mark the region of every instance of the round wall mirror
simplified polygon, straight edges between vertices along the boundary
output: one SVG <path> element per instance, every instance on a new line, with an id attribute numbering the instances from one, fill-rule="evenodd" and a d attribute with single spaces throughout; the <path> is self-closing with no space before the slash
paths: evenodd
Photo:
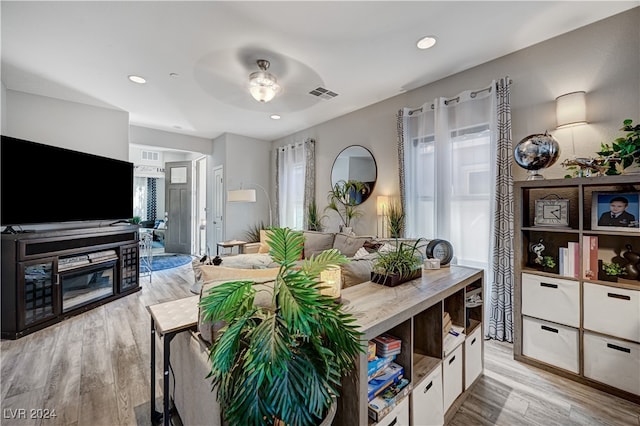
<path id="1" fill-rule="evenodd" d="M 372 154 L 367 148 L 357 145 L 352 145 L 341 151 L 334 161 L 331 173 L 331 184 L 333 188 L 338 182 L 342 181 L 346 182 L 353 181 L 361 182 L 363 188 L 352 202 L 356 205 L 360 204 L 366 200 L 373 191 L 377 177 L 377 166 L 374 158 Z"/>

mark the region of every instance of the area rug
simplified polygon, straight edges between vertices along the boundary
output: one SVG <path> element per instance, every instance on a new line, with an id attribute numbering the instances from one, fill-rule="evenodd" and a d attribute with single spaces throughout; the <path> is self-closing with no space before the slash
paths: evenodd
<path id="1" fill-rule="evenodd" d="M 154 255 L 152 259 L 152 263 L 151 265 L 152 271 L 156 271 L 174 268 L 188 264 L 192 261 L 192 256 L 183 254 L 164 254 L 160 255 Z M 145 269 L 143 264 L 141 269 Z M 140 272 L 146 272 L 145 270 Z"/>

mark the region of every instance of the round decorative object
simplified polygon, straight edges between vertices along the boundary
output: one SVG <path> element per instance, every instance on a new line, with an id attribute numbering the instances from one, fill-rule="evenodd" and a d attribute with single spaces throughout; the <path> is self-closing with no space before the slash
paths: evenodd
<path id="1" fill-rule="evenodd" d="M 434 239 L 429 242 L 426 248 L 426 254 L 427 258 L 432 258 L 439 259 L 441 266 L 447 265 L 453 258 L 453 248 L 451 244 L 447 241 L 442 239 Z"/>
<path id="2" fill-rule="evenodd" d="M 543 134 L 536 134 L 530 135 L 521 140 L 516 146 L 514 150 L 514 158 L 517 164 L 529 172 L 529 176 L 528 180 L 539 180 L 544 178 L 538 171 L 549 167 L 555 163 L 559 157 L 560 151 L 558 141 L 546 132 Z"/>

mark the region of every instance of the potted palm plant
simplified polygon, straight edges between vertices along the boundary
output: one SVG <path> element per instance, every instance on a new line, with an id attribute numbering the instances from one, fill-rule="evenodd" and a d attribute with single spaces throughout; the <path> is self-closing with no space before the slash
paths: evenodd
<path id="1" fill-rule="evenodd" d="M 388 225 L 389 233 L 392 238 L 400 238 L 404 235 L 405 217 L 405 213 L 402 206 L 399 202 L 395 201 L 389 204 L 388 209 Z"/>
<path id="2" fill-rule="evenodd" d="M 339 216 L 342 223 L 342 231 L 349 233 L 352 229 L 352 220 L 360 216 L 362 212 L 358 210 L 359 200 L 359 196 L 368 190 L 367 186 L 362 182 L 354 180 L 347 181 L 341 180 L 334 184 L 328 194 L 328 206 L 324 209 L 334 210 Z"/>
<path id="3" fill-rule="evenodd" d="M 262 305 L 257 304 L 254 282 L 247 280 L 222 283 L 202 297 L 201 306 L 205 321 L 225 323 L 210 349 L 211 371 L 210 376 L 226 422 L 230 425 L 319 425 L 338 396 L 342 377 L 352 370 L 357 355 L 365 350 L 353 316 L 344 312 L 341 305 L 319 291 L 324 287 L 318 278 L 321 271 L 347 262 L 346 257 L 333 248 L 302 262 L 301 266 L 296 262 L 302 253 L 304 238 L 302 233 L 285 228 L 272 228 L 267 233 L 271 256 L 280 268 L 270 292 L 269 303 Z"/>
<path id="4" fill-rule="evenodd" d="M 419 238 L 412 244 L 401 242 L 396 239 L 394 250 L 379 252 L 378 256 L 374 262 L 371 274 L 371 281 L 380 284 L 390 286 L 395 286 L 420 276 L 423 260 L 423 256 L 420 250 L 421 246 L 420 243 L 425 239 Z"/>
<path id="5" fill-rule="evenodd" d="M 319 214 L 317 205 L 314 198 L 309 204 L 307 210 L 307 229 L 311 231 L 322 231 L 323 226 L 322 221 L 325 216 Z"/>

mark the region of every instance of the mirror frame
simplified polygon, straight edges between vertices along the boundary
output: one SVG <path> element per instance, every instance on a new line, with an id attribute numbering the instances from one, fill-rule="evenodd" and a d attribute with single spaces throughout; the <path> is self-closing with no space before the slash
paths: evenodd
<path id="1" fill-rule="evenodd" d="M 330 177 L 331 188 L 333 188 L 337 182 L 344 179 L 337 180 L 334 182 L 333 176 L 335 167 L 338 160 L 345 152 L 351 148 L 360 148 L 368 153 L 373 162 L 374 171 L 375 175 L 375 179 L 369 185 L 368 191 L 362 195 L 362 199 L 353 205 L 358 205 L 364 203 L 370 196 L 372 194 L 376 184 L 378 175 L 377 170 L 377 163 L 375 158 L 372 152 L 367 148 L 361 145 L 350 145 L 341 150 L 336 157 L 333 162 L 331 170 Z"/>

